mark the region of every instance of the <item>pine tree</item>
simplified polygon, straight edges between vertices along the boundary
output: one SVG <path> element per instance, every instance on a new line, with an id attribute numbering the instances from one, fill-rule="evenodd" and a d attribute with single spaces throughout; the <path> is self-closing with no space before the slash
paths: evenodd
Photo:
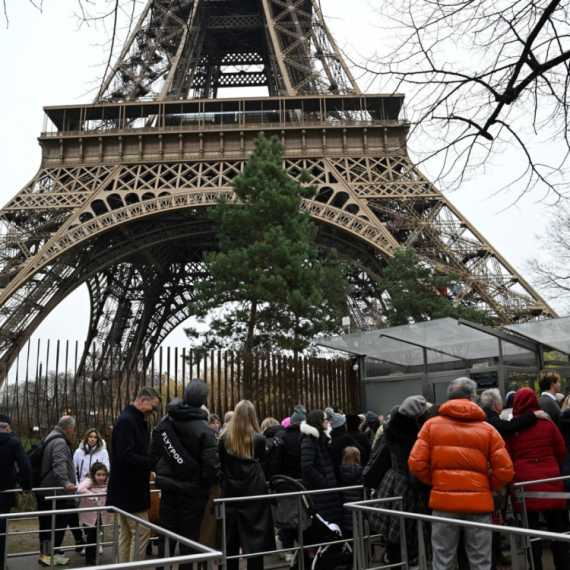
<path id="1" fill-rule="evenodd" d="M 452 298 L 453 292 L 458 285 L 458 274 L 450 273 L 443 275 L 434 275 L 433 269 L 422 263 L 412 247 L 400 247 L 396 251 L 388 266 L 384 270 L 380 286 L 389 296 L 387 309 L 383 311 L 387 326 L 392 326 L 424 321 L 443 317 L 462 318 L 482 324 L 490 325 L 494 324 L 494 320 L 491 316 L 475 307 L 454 304 Z"/>
<path id="2" fill-rule="evenodd" d="M 189 305 L 190 313 L 203 322 L 209 320 L 209 331 L 201 334 L 194 329 L 187 329 L 187 334 L 203 347 L 236 348 L 249 353 L 255 350 L 270 351 L 290 350 L 296 354 L 308 346 L 311 338 L 319 334 L 333 334 L 340 331 L 342 314 L 346 309 L 346 300 L 351 288 L 345 276 L 347 268 L 333 252 L 326 257 L 314 244 L 317 230 L 308 213 L 301 211 L 302 198 L 315 196 L 315 187 L 302 185 L 309 182 L 310 174 L 302 172 L 299 182 L 290 177 L 282 165 L 283 147 L 275 136 L 270 142 L 261 134 L 255 142 L 255 148 L 242 173 L 233 180 L 236 201 L 221 197 L 210 214 L 218 229 L 219 251 L 203 255 L 210 277 L 195 286 L 194 302 Z"/>

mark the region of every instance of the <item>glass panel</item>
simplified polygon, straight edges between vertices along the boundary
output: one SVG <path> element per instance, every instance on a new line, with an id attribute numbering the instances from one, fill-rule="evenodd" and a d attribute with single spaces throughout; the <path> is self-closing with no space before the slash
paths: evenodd
<path id="1" fill-rule="evenodd" d="M 502 341 L 503 357 L 503 361 L 504 365 L 536 368 L 538 364 L 537 358 L 537 354 L 533 352 L 504 341 Z"/>
<path id="2" fill-rule="evenodd" d="M 382 381 L 364 382 L 364 386 L 367 410 L 371 410 L 378 414 L 382 414 L 386 416 L 394 406 L 399 405 L 409 396 L 422 394 L 422 382 L 420 378 L 407 380 L 383 382 Z"/>
<path id="3" fill-rule="evenodd" d="M 511 325 L 506 325 L 505 328 L 511 330 L 566 353 L 570 353 L 570 317 L 564 317 L 560 318 L 522 323 Z"/>
<path id="4" fill-rule="evenodd" d="M 446 382 L 443 382 L 434 384 L 434 396 L 435 400 L 434 403 L 438 404 L 442 404 L 447 401 L 447 389 L 450 383 Z"/>
<path id="5" fill-rule="evenodd" d="M 511 391 L 516 391 L 521 388 L 526 387 L 530 387 L 534 388 L 537 375 L 537 372 L 529 372 L 507 371 L 507 387 L 506 389 L 507 393 Z"/>

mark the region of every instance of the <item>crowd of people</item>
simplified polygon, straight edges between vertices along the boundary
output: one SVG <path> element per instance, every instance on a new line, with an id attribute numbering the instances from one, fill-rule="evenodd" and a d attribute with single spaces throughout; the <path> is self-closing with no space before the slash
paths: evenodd
<path id="1" fill-rule="evenodd" d="M 229 570 L 238 570 L 240 552 L 247 556 L 247 569 L 259 570 L 265 567 L 262 552 L 278 549 L 286 560 L 291 560 L 295 537 L 287 528 L 275 529 L 270 500 L 230 500 L 268 495 L 268 481 L 277 474 L 299 480 L 307 490 L 332 490 L 313 495 L 314 508 L 323 520 L 341 530 L 343 537 L 352 536 L 352 513 L 344 505 L 364 498 L 361 489 L 341 489 L 363 484 L 378 498 L 402 497 L 391 503 L 391 509 L 439 517 L 423 529 L 435 570 L 501 570 L 507 562 L 500 549 L 500 534 L 476 527 L 462 527 L 443 519 L 503 525 L 511 484 L 558 477 L 570 473 L 570 396 L 560 399 L 560 375 L 550 370 L 539 372 L 540 399 L 530 387 L 508 394 L 504 406 L 499 389 L 488 389 L 478 396 L 476 382 L 460 377 L 449 384 L 446 403 L 433 406 L 420 395 L 408 396 L 385 417 L 370 411 L 363 415 L 345 414 L 338 405 L 309 411 L 299 403 L 285 419 L 265 418 L 260 424 L 252 402 L 242 400 L 221 419 L 207 410 L 208 386 L 198 378 L 188 383 L 183 396 L 168 403 L 165 414 L 151 433 L 147 420 L 161 408 L 162 396 L 153 387 L 143 387 L 115 422 L 109 449 L 96 429 L 88 429 L 74 453 L 71 442 L 76 420 L 64 415 L 43 443 L 40 483 L 36 496 L 39 511 L 52 510 L 48 495 L 69 496 L 82 507 L 114 506 L 120 509 L 119 564 L 146 557 L 149 529 L 136 521 L 149 521 L 151 472 L 160 491 L 158 525 L 195 542 L 227 551 Z M 51 544 L 52 515 L 39 515 L 40 564 L 65 565 L 69 560 L 60 549 L 68 525 L 73 533 L 77 550 L 85 553 L 87 565 L 96 565 L 97 528 L 107 523 L 110 515 L 103 509 L 99 511 L 81 511 L 80 520 L 62 512 L 55 517 L 54 545 Z M 11 467 L 0 471 L 0 490 L 16 487 L 15 464 L 19 467 L 19 481 L 24 492 L 32 489 L 32 469 L 21 442 L 10 432 L 10 417 L 0 413 L 0 453 L 3 464 Z M 570 530 L 566 498 L 528 498 L 525 502 L 529 528 L 538 529 L 543 521 L 551 532 L 561 533 Z M 386 563 L 401 563 L 401 518 L 379 512 L 370 517 L 371 528 L 383 537 Z M 570 569 L 570 551 L 567 542 L 554 541 L 552 547 L 555 570 Z M 406 518 L 405 535 L 409 559 L 419 556 L 416 521 Z M 557 480 L 533 486 L 533 491 L 561 492 L 565 484 Z M 211 502 L 217 497 L 226 498 L 223 519 L 215 521 Z M 177 545 L 161 536 L 158 541 L 159 558 L 172 553 Z M 542 570 L 541 541 L 534 541 L 531 550 L 535 570 Z M 0 495 L 0 513 L 10 512 L 15 495 Z M 4 561 L 5 540 L 0 526 L 0 564 Z M 71 504 L 66 500 L 57 500 L 54 508 L 64 511 Z M 195 552 L 189 546 L 179 544 L 180 555 Z M 512 498 L 513 512 L 521 514 L 521 503 Z"/>

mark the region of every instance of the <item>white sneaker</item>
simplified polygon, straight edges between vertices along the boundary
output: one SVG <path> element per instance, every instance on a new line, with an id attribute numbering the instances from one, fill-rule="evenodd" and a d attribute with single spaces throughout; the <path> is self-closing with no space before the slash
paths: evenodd
<path id="1" fill-rule="evenodd" d="M 99 547 L 99 554 L 103 554 L 103 547 L 101 544 Z"/>
<path id="2" fill-rule="evenodd" d="M 276 550 L 282 550 L 283 548 L 283 544 L 278 535 L 275 536 Z M 279 556 L 283 559 L 286 559 L 286 555 L 285 552 L 278 552 Z"/>
<path id="3" fill-rule="evenodd" d="M 286 562 L 291 562 L 294 556 L 292 551 L 286 551 L 283 557 Z"/>
<path id="4" fill-rule="evenodd" d="M 86 554 L 85 549 L 85 547 L 80 551 L 80 555 L 83 556 L 87 555 Z"/>

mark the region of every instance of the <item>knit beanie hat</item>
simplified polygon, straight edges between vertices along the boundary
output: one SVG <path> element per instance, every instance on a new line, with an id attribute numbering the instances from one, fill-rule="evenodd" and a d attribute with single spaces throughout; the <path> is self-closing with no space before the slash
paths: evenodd
<path id="1" fill-rule="evenodd" d="M 287 427 L 289 426 L 291 422 L 291 418 L 289 417 L 285 418 L 284 418 L 281 423 L 282 426 Z"/>
<path id="2" fill-rule="evenodd" d="M 336 413 L 333 412 L 330 419 L 330 425 L 332 429 L 334 429 L 341 426 L 346 422 L 346 418 L 344 415 Z"/>
<path id="3" fill-rule="evenodd" d="M 307 413 L 306 409 L 303 405 L 299 404 L 299 405 L 295 406 L 294 411 L 290 418 L 291 425 L 292 424 L 300 424 L 301 422 L 306 420 L 306 413 Z"/>
<path id="4" fill-rule="evenodd" d="M 6 414 L 0 414 L 0 423 L 5 423 L 11 425 L 11 421 L 10 417 Z"/>
<path id="5" fill-rule="evenodd" d="M 191 406 L 200 407 L 206 403 L 208 395 L 208 388 L 205 382 L 199 378 L 195 378 L 189 382 L 185 389 L 184 398 L 186 403 Z"/>
<path id="6" fill-rule="evenodd" d="M 427 411 L 426 400 L 423 396 L 418 395 L 406 398 L 402 403 L 399 408 L 399 413 L 407 417 L 413 418 L 417 418 Z"/>
<path id="7" fill-rule="evenodd" d="M 365 416 L 366 422 L 369 426 L 378 423 L 379 417 L 378 415 L 371 411 L 368 411 Z"/>

